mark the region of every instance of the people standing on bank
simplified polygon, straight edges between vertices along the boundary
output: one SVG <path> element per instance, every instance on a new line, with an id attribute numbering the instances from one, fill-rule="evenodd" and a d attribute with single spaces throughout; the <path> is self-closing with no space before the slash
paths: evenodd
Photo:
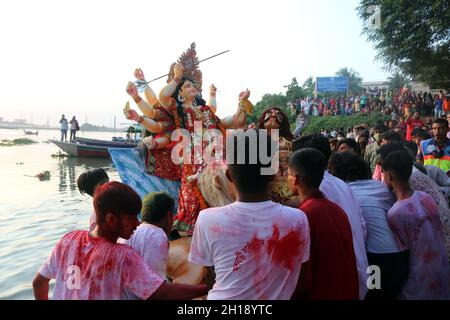
<path id="1" fill-rule="evenodd" d="M 71 142 L 75 140 L 76 136 L 76 131 L 80 130 L 80 128 L 78 122 L 75 117 L 74 115 L 72 119 L 70 122 L 71 126 L 70 133 L 70 140 Z"/>
<path id="2" fill-rule="evenodd" d="M 67 141 L 67 137 L 68 125 L 67 119 L 66 119 L 64 114 L 63 113 L 61 120 L 59 122 L 61 126 L 60 131 L 61 129 L 61 141 Z"/>

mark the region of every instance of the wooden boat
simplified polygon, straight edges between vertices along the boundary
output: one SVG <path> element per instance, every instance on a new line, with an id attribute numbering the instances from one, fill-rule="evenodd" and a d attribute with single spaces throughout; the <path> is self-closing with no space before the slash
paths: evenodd
<path id="1" fill-rule="evenodd" d="M 125 140 L 121 141 L 113 141 L 94 139 L 77 137 L 75 140 L 81 144 L 99 146 L 105 146 L 113 148 L 133 148 L 137 146 L 137 141 L 134 140 L 130 141 Z"/>
<path id="2" fill-rule="evenodd" d="M 66 153 L 72 156 L 79 157 L 87 157 L 106 158 L 110 157 L 108 150 L 108 146 L 90 145 L 83 144 L 76 142 L 64 142 L 50 139 L 49 141 L 53 143 Z"/>

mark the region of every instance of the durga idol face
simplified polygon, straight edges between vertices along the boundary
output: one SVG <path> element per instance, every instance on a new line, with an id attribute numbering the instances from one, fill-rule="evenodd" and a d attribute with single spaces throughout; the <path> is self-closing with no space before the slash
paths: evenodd
<path id="1" fill-rule="evenodd" d="M 187 80 L 188 81 L 185 81 L 181 87 L 180 94 L 181 96 L 187 100 L 193 100 L 196 96 L 198 92 L 194 85 L 191 81 Z"/>
<path id="2" fill-rule="evenodd" d="M 272 110 L 267 111 L 264 117 L 264 125 L 266 129 L 280 129 L 281 121 L 282 123 L 283 118 L 281 114 L 278 110 L 274 109 L 270 109 Z"/>

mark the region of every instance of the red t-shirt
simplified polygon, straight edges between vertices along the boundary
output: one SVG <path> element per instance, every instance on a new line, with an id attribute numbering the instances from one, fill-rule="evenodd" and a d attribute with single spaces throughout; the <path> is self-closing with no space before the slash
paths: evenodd
<path id="1" fill-rule="evenodd" d="M 293 297 L 294 299 L 317 300 L 359 300 L 359 289 L 357 268 L 353 245 L 351 227 L 345 212 L 336 204 L 325 198 L 320 191 L 305 200 L 299 207 L 306 214 L 310 227 L 310 236 L 311 240 L 310 251 L 310 259 L 302 267 L 302 279 L 305 283 L 300 285 L 306 287 L 306 291 L 300 292 L 296 292 Z"/>
<path id="2" fill-rule="evenodd" d="M 418 120 L 410 118 L 410 119 L 407 120 L 406 124 L 407 128 L 406 137 L 407 141 L 411 141 L 411 135 L 413 130 L 417 128 L 422 128 L 424 124 L 424 123 L 422 120 L 418 119 Z"/>

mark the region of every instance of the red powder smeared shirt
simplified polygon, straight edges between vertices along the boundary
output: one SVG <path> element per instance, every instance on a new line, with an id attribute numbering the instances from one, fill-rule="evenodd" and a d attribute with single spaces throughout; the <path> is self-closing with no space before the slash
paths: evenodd
<path id="1" fill-rule="evenodd" d="M 164 280 L 157 275 L 149 268 L 141 257 L 128 245 L 112 243 L 102 238 L 91 237 L 87 231 L 74 231 L 64 236 L 57 244 L 49 257 L 39 271 L 41 275 L 49 279 L 56 279 L 53 295 L 53 300 L 112 300 L 121 299 L 126 289 L 141 299 L 147 299 L 160 287 Z"/>
<path id="2" fill-rule="evenodd" d="M 347 217 L 343 210 L 336 204 L 328 200 L 319 191 L 307 199 L 301 204 L 300 209 L 306 214 L 310 227 L 311 246 L 310 249 L 310 260 L 303 264 L 301 280 L 304 280 L 299 285 L 301 289 L 295 292 L 292 299 L 319 300 L 359 300 L 358 276 L 352 238 L 351 228 Z"/>

